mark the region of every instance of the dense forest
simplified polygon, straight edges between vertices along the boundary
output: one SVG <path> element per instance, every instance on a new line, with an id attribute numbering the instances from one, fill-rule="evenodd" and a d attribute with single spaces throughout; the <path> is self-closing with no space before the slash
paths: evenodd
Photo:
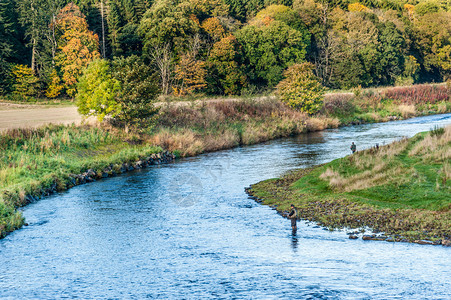
<path id="1" fill-rule="evenodd" d="M 329 88 L 346 88 L 445 81 L 451 76 L 451 6 L 448 0 L 365 0 L 360 3 L 353 0 L 98 0 L 0 0 L 0 94 L 18 98 L 75 96 L 78 89 L 97 89 L 89 86 L 94 82 L 105 85 L 103 97 L 121 89 L 129 89 L 121 94 L 125 98 L 139 90 L 153 95 L 161 94 L 177 96 L 197 94 L 220 95 L 252 94 L 272 89 L 281 81 L 285 70 L 295 64 L 310 62 L 322 84 Z"/>

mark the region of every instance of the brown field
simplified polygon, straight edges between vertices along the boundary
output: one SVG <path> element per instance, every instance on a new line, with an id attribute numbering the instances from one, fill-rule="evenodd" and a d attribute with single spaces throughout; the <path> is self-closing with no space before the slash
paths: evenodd
<path id="1" fill-rule="evenodd" d="M 0 131 L 15 128 L 38 127 L 42 125 L 50 123 L 59 124 L 69 124 L 74 123 L 79 124 L 82 120 L 82 116 L 80 116 L 75 106 L 54 107 L 35 105 L 24 105 L 5 103 L 0 103 Z"/>

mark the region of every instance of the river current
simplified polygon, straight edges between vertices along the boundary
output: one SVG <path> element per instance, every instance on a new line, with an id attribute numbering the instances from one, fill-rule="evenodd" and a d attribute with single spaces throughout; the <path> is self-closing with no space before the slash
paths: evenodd
<path id="1" fill-rule="evenodd" d="M 351 141 L 355 142 L 359 150 L 431 129 L 435 125 L 443 126 L 451 123 L 451 113 L 385 123 L 346 127 L 212 153 L 138 171 L 76 187 L 66 192 L 48 197 L 24 208 L 24 214 L 29 225 L 0 240 L 0 299 L 52 299 L 69 298 L 92 299 L 200 299 L 204 298 L 241 299 L 451 299 L 451 249 L 440 246 L 428 246 L 413 244 L 350 240 L 344 231 L 329 232 L 311 223 L 300 221 L 296 236 L 292 234 L 289 220 L 282 218 L 271 208 L 257 203 L 247 197 L 243 188 L 259 181 L 279 176 L 292 169 L 320 164 L 349 154 Z"/>

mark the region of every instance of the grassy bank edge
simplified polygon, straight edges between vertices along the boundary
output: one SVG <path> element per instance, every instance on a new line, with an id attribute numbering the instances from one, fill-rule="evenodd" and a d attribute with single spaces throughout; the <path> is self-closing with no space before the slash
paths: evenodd
<path id="1" fill-rule="evenodd" d="M 177 156 L 156 146 L 142 145 L 137 146 L 133 145 L 122 144 L 122 147 L 117 147 L 114 152 L 109 152 L 82 158 L 80 164 L 88 163 L 88 167 L 80 168 L 79 172 L 72 173 L 61 173 L 57 175 L 53 174 L 30 183 L 25 184 L 18 187 L 12 187 L 1 191 L 0 198 L 0 239 L 4 238 L 10 233 L 27 225 L 20 209 L 20 208 L 52 194 L 65 191 L 75 186 L 95 181 L 101 179 L 115 176 L 138 169 L 142 169 L 152 165 L 157 165 L 173 161 Z"/>

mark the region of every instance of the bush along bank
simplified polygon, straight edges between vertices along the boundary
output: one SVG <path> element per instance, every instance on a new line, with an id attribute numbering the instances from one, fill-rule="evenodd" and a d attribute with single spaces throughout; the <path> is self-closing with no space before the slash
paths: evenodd
<path id="1" fill-rule="evenodd" d="M 390 242 L 396 241 L 451 246 L 451 201 L 449 197 L 451 190 L 451 172 L 450 157 L 451 125 L 444 129 L 438 129 L 376 149 L 370 149 L 309 169 L 303 169 L 292 172 L 278 179 L 270 179 L 253 185 L 245 191 L 258 202 L 274 207 L 281 215 L 286 216 L 290 204 L 294 203 L 299 211 L 300 218 L 315 222 L 331 230 L 346 229 L 353 240 L 360 236 L 365 240 L 382 240 Z"/>
<path id="2" fill-rule="evenodd" d="M 48 126 L 37 129 L 16 129 L 0 134 L 0 145 L 2 152 L 0 164 L 0 237 L 5 237 L 8 233 L 20 228 L 26 223 L 18 208 L 51 194 L 65 190 L 74 186 L 117 175 L 130 171 L 173 161 L 176 156 L 160 148 L 143 143 L 136 145 L 136 142 L 124 142 L 125 137 L 117 133 L 105 129 L 87 126 Z"/>

